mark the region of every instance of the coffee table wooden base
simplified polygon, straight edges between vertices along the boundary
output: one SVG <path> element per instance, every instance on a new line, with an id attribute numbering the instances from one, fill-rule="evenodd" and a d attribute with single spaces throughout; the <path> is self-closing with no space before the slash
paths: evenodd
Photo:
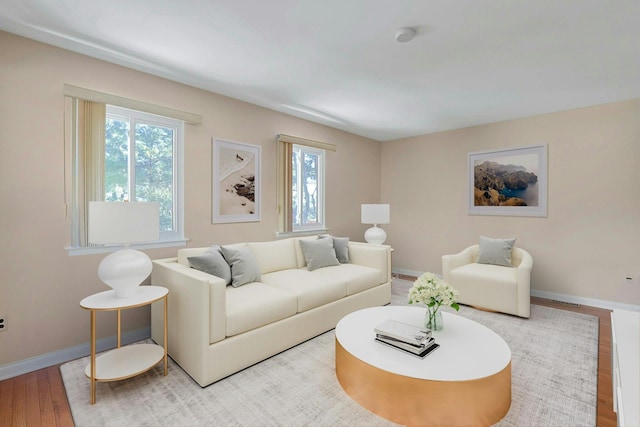
<path id="1" fill-rule="evenodd" d="M 353 356 L 336 339 L 336 372 L 337 378 L 344 390 L 362 406 L 384 418 L 406 426 L 454 426 L 458 425 L 471 426 L 488 426 L 496 423 L 505 416 L 511 406 L 511 362 L 501 371 L 488 377 L 463 381 L 439 381 L 413 378 L 392 373 L 373 366 Z"/>

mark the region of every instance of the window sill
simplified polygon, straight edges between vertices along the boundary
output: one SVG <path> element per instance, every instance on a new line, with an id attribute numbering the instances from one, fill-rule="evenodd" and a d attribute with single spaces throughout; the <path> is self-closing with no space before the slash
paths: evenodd
<path id="1" fill-rule="evenodd" d="M 322 228 L 320 229 L 314 229 L 302 230 L 286 232 L 276 232 L 276 238 L 280 238 L 299 237 L 316 235 L 321 234 L 327 234 L 330 230 L 326 228 Z"/>
<path id="2" fill-rule="evenodd" d="M 109 253 L 114 252 L 123 248 L 123 245 L 111 245 L 107 246 L 85 247 L 66 247 L 65 250 L 67 250 L 69 256 L 90 255 L 90 254 Z M 172 247 L 186 246 L 188 239 L 178 239 L 176 240 L 160 241 L 156 242 L 141 244 L 130 245 L 129 248 L 138 250 L 149 249 Z"/>

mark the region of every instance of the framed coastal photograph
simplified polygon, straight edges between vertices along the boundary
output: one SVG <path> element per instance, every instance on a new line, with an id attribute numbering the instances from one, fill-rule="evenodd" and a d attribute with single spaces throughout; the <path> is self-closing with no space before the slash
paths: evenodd
<path id="1" fill-rule="evenodd" d="M 260 177 L 261 147 L 256 145 L 227 141 L 213 138 L 212 143 L 212 163 L 213 167 L 212 188 L 212 223 L 253 222 L 260 221 Z"/>
<path id="2" fill-rule="evenodd" d="M 547 145 L 540 145 L 520 148 L 469 153 L 468 162 L 469 214 L 481 215 L 526 216 L 547 217 Z"/>

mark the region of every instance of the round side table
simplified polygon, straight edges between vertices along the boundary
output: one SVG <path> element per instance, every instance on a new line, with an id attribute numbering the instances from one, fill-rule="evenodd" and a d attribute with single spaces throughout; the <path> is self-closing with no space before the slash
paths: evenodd
<path id="1" fill-rule="evenodd" d="M 105 382 L 121 380 L 135 376 L 148 371 L 164 359 L 164 375 L 168 375 L 167 338 L 167 327 L 168 289 L 158 286 L 139 286 L 134 295 L 126 298 L 118 298 L 113 290 L 101 292 L 82 299 L 79 306 L 90 311 L 91 319 L 91 360 L 84 373 L 91 379 L 91 405 L 96 403 L 96 382 Z M 164 347 L 154 344 L 140 344 L 121 346 L 121 310 L 133 308 L 151 304 L 160 300 L 164 300 Z M 117 311 L 117 347 L 96 357 L 96 314 L 100 311 Z"/>

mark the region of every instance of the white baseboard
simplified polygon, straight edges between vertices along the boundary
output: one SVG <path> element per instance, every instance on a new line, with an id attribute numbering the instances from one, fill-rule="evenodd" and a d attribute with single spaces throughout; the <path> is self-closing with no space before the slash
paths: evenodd
<path id="1" fill-rule="evenodd" d="M 531 295 L 537 297 L 553 300 L 565 303 L 582 305 L 612 310 L 617 309 L 640 312 L 640 305 L 627 304 L 611 301 L 588 298 L 568 295 L 544 291 L 540 291 L 535 289 L 531 289 Z M 419 271 L 399 268 L 392 268 L 392 273 L 396 275 L 400 274 L 410 276 L 419 277 L 423 272 Z"/>
<path id="2" fill-rule="evenodd" d="M 553 300 L 566 303 L 575 304 L 612 310 L 617 309 L 640 312 L 640 305 L 635 305 L 622 303 L 611 301 L 596 299 L 576 296 L 561 294 L 552 292 L 542 291 L 531 289 L 531 295 L 537 297 Z"/>
<path id="3" fill-rule="evenodd" d="M 3 380 L 69 361 L 90 355 L 90 342 L 82 344 L 48 353 L 19 361 L 0 366 L 0 380 Z M 151 334 L 150 327 L 147 327 L 123 333 L 121 337 L 121 344 L 124 345 L 150 338 Z M 117 346 L 117 338 L 114 334 L 114 336 L 103 338 L 96 341 L 96 348 L 97 352 L 108 350 Z"/>

